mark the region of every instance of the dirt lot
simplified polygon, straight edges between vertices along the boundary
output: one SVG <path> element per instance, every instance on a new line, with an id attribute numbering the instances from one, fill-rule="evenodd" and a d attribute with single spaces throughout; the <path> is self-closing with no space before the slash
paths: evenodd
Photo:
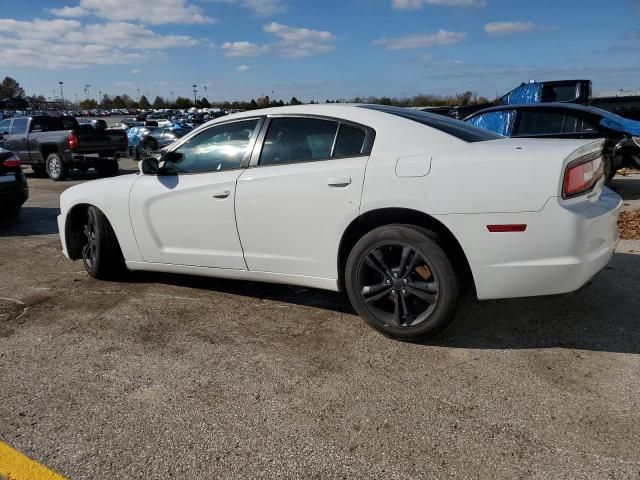
<path id="1" fill-rule="evenodd" d="M 30 177 L 32 195 L 18 224 L 0 226 L 0 439 L 71 479 L 258 478 L 640 478 L 640 242 L 624 241 L 609 267 L 586 288 L 575 294 L 550 298 L 483 302 L 465 301 L 453 326 L 431 344 L 413 345 L 391 341 L 368 328 L 355 316 L 343 295 L 278 286 L 166 275 L 136 274 L 123 284 L 92 281 L 80 265 L 62 257 L 55 222 L 60 191 L 82 179 L 60 183 Z M 615 180 L 630 210 L 640 204 L 640 174 Z"/>

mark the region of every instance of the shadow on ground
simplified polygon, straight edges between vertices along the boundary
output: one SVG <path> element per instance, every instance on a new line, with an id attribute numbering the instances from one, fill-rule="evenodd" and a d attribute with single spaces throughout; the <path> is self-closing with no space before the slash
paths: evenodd
<path id="1" fill-rule="evenodd" d="M 640 255 L 616 254 L 610 266 L 580 291 L 565 295 L 479 302 L 468 295 L 462 302 L 453 323 L 439 336 L 423 344 L 457 348 L 486 349 L 518 349 L 563 348 L 622 353 L 640 353 L 640 297 L 637 286 L 640 281 Z M 209 290 L 254 298 L 266 299 L 350 314 L 355 314 L 345 294 L 287 286 L 168 274 L 160 274 L 137 272 L 129 279 L 134 283 L 160 283 L 183 287 Z"/>
<path id="2" fill-rule="evenodd" d="M 56 208 L 34 207 L 22 207 L 19 216 L 15 218 L 4 218 L 0 219 L 0 237 L 24 236 L 58 234 L 57 217 L 60 210 Z"/>

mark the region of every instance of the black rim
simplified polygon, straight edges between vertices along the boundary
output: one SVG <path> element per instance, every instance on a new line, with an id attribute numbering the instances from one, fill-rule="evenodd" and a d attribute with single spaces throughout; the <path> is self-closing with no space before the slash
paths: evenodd
<path id="1" fill-rule="evenodd" d="M 426 321 L 436 308 L 440 295 L 440 286 L 436 272 L 429 260 L 414 247 L 400 243 L 386 243 L 375 247 L 368 251 L 360 263 L 358 271 L 358 291 L 367 309 L 385 326 L 398 327 L 414 327 Z"/>
<path id="2" fill-rule="evenodd" d="M 92 217 L 90 215 L 87 220 L 87 223 L 84 227 L 84 234 L 86 238 L 86 242 L 82 249 L 82 253 L 83 259 L 88 268 L 93 269 L 96 263 L 96 252 L 97 248 L 96 241 L 96 235 L 95 224 Z"/>

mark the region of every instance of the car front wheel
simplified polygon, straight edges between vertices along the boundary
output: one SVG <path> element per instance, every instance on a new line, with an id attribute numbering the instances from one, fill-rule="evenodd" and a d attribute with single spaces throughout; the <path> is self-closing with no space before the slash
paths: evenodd
<path id="1" fill-rule="evenodd" d="M 113 229 L 104 215 L 98 208 L 92 206 L 87 209 L 87 213 L 83 227 L 82 259 L 86 270 L 92 277 L 100 279 L 112 279 L 123 273 L 126 269 L 121 251 Z"/>
<path id="2" fill-rule="evenodd" d="M 352 249 L 346 265 L 345 282 L 348 295 L 354 308 L 371 326 L 392 337 L 409 341 L 418 341 L 438 333 L 450 322 L 455 312 L 460 292 L 459 280 L 452 263 L 438 242 L 438 237 L 431 231 L 412 225 L 388 225 L 374 229 L 363 236 Z"/>

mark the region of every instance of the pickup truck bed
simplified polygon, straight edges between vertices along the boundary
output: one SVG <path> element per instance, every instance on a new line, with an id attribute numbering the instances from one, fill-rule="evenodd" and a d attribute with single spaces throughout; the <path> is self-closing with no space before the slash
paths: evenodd
<path id="1" fill-rule="evenodd" d="M 127 150 L 127 136 L 123 130 L 97 129 L 89 125 L 80 126 L 74 118 L 68 117 L 31 116 L 33 117 L 20 117 L 0 122 L 0 146 L 14 152 L 24 165 L 31 165 L 36 174 L 47 174 L 56 181 L 65 178 L 70 169 L 86 170 L 93 167 L 102 175 L 115 175 L 118 170 L 118 155 Z"/>

